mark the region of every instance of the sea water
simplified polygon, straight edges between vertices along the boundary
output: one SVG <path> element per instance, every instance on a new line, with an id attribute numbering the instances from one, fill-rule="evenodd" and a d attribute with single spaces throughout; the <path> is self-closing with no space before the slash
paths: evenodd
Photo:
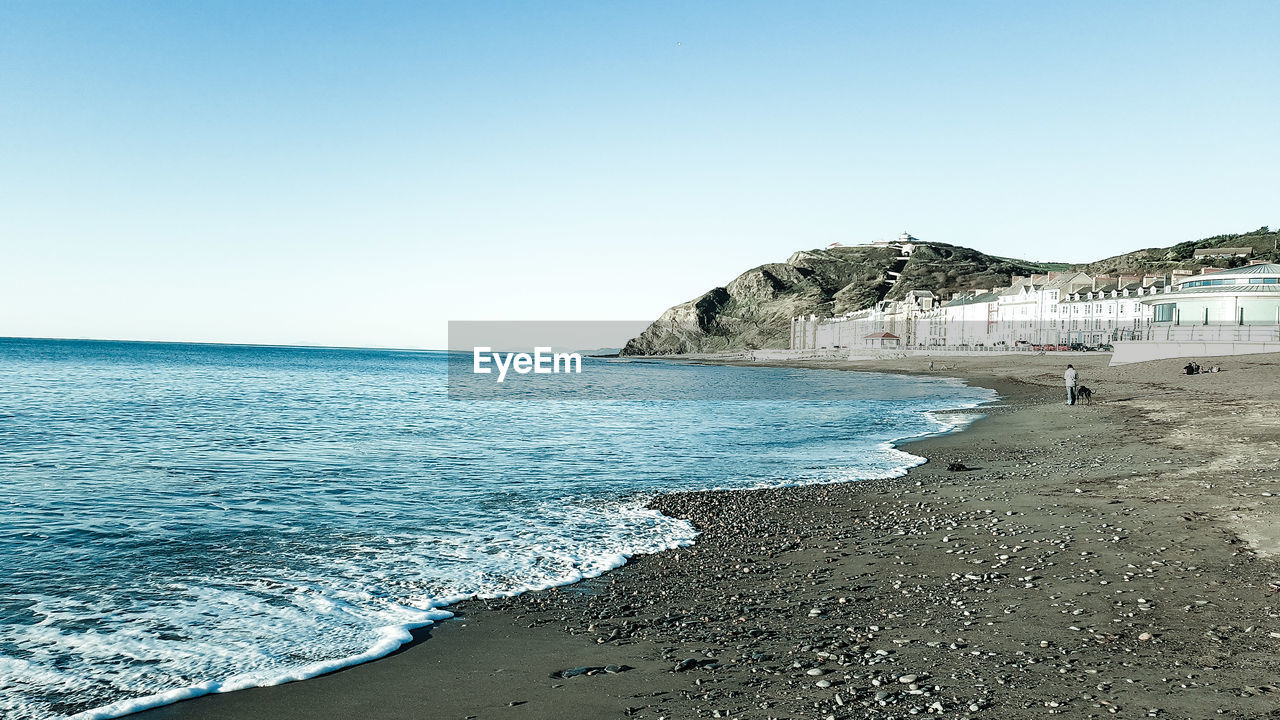
<path id="1" fill-rule="evenodd" d="M 409 630 L 448 617 L 447 604 L 468 596 L 498 596 L 562 584 L 606 572 L 633 556 L 694 543 L 695 528 L 646 508 L 647 499 L 663 491 L 849 481 L 898 476 L 920 460 L 891 446 L 895 440 L 954 428 L 928 411 L 977 406 L 994 395 L 952 380 L 876 374 L 587 359 L 581 376 L 600 387 L 624 385 L 650 400 L 614 400 L 567 385 L 563 399 L 463 402 L 447 395 L 446 355 L 432 352 L 4 339 L 0 341 L 0 716 L 11 719 L 110 717 L 191 696 L 307 677 L 388 653 L 410 638 Z"/>

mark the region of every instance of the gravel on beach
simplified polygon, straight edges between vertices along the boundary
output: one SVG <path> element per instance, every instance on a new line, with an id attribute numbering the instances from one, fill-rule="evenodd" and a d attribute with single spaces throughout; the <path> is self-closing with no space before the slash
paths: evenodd
<path id="1" fill-rule="evenodd" d="M 1274 410 L 1280 366 L 1274 356 L 1223 359 L 1221 378 L 1177 378 L 1174 361 L 1108 369 L 1101 360 L 1074 360 L 1096 393 L 1094 405 L 1062 406 L 1058 358 L 1041 356 L 1003 360 L 948 358 L 940 372 L 997 389 L 1004 399 L 967 430 L 903 446 L 931 460 L 900 479 L 776 489 L 670 494 L 653 501 L 665 514 L 690 520 L 701 532 L 694 546 L 634 559 L 618 571 L 564 588 L 457 605 L 459 617 L 431 630 L 431 637 L 383 660 L 304 682 L 207 697 L 141 714 L 150 718 L 328 717 L 519 718 L 901 718 L 919 716 L 993 718 L 1086 717 L 1252 718 L 1280 713 L 1280 574 L 1270 556 L 1280 546 L 1273 508 L 1280 504 L 1280 428 Z M 882 370 L 886 367 L 832 363 L 836 366 Z"/>

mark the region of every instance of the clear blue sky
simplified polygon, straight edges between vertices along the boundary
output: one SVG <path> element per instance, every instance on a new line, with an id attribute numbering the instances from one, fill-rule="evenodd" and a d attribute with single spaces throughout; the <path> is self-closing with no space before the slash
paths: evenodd
<path id="1" fill-rule="evenodd" d="M 647 319 L 760 263 L 783 260 L 795 249 L 889 238 L 906 229 L 921 238 L 1033 259 L 1082 261 L 1137 248 L 1280 224 L 1280 2 L 1211 2 L 447 3 L 68 2 L 8 0 L 0 15 L 0 335 L 441 347 L 447 319 Z"/>

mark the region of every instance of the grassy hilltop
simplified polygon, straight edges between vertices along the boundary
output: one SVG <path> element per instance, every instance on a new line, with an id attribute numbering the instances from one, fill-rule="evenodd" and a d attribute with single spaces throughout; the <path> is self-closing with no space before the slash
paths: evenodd
<path id="1" fill-rule="evenodd" d="M 1250 260 L 1259 259 L 1280 262 L 1280 254 L 1276 250 L 1277 242 L 1280 238 L 1280 233 L 1265 226 L 1251 232 L 1240 234 L 1224 234 L 1198 240 L 1179 243 L 1168 247 L 1151 248 L 1135 251 L 1074 267 L 1085 272 L 1112 275 L 1122 274 L 1133 275 L 1164 273 L 1174 269 L 1196 269 L 1204 267 L 1233 267 L 1245 264 Z M 1194 260 L 1194 250 L 1220 248 L 1252 248 L 1253 254 L 1250 258 L 1217 258 Z"/>

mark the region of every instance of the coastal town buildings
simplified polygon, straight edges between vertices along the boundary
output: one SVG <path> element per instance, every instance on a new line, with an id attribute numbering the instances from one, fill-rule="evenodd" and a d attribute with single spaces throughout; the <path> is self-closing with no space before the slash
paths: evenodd
<path id="1" fill-rule="evenodd" d="M 1212 270 L 1199 275 L 1182 277 L 1164 292 L 1144 298 L 1141 302 L 1153 317 L 1144 340 L 1277 340 L 1275 329 L 1280 326 L 1280 263 L 1256 263 L 1251 265 L 1228 270 Z"/>
<path id="2" fill-rule="evenodd" d="M 1255 264 L 1231 270 L 1209 268 L 1196 275 L 1185 269 L 1162 275 L 1099 276 L 1078 272 L 1056 272 L 1014 277 L 1008 287 L 972 289 L 941 298 L 928 291 L 914 290 L 900 299 L 880 301 L 872 307 L 835 317 L 802 316 L 791 319 L 790 349 L 809 351 L 886 347 L 884 333 L 894 337 L 893 347 L 904 349 L 1029 349 L 1108 345 L 1124 341 L 1146 341 L 1214 332 L 1236 338 L 1265 336 L 1274 340 L 1280 327 L 1280 264 Z"/>

